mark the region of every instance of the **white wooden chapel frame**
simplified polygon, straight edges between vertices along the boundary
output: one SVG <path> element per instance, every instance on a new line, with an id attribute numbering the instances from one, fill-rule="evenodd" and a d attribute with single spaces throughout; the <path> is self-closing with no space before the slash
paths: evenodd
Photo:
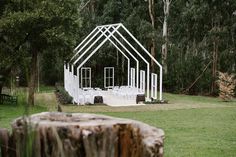
<path id="1" fill-rule="evenodd" d="M 74 55 L 69 62 L 64 64 L 64 70 L 65 88 L 74 99 L 78 94 L 80 86 L 79 81 L 79 73 L 80 73 L 79 69 L 83 68 L 84 64 L 108 41 L 115 47 L 116 47 L 121 54 L 124 55 L 128 62 L 127 71 L 127 85 L 131 87 L 130 68 L 130 62 L 132 58 L 136 63 L 136 67 L 135 71 L 137 76 L 135 76 L 136 80 L 135 84 L 136 88 L 141 88 L 139 89 L 144 90 L 143 83 L 146 84 L 146 101 L 150 101 L 152 96 L 153 99 L 157 93 L 157 87 L 156 89 L 152 88 L 153 83 L 150 85 L 150 61 L 144 58 L 144 57 L 130 42 L 123 34 L 124 33 L 130 37 L 134 43 L 138 45 L 141 49 L 159 68 L 159 100 L 161 101 L 163 100 L 162 93 L 162 66 L 146 49 L 130 32 L 122 23 L 116 23 L 118 24 L 113 24 L 97 26 L 74 50 Z M 146 74 L 142 72 L 142 76 L 140 77 L 141 73 L 139 69 L 140 61 L 145 62 L 146 66 Z M 77 70 L 77 75 L 74 75 L 74 66 Z M 68 66 L 72 66 L 72 71 L 69 70 Z M 150 94 L 150 87 L 151 85 L 151 92 L 155 95 Z M 138 56 L 141 59 L 137 59 Z M 142 83 L 138 82 L 142 80 Z M 93 47 L 98 44 L 95 48 Z M 119 31 L 122 29 L 124 31 Z M 156 91 L 152 91 L 154 89 Z M 146 77 L 145 79 L 144 74 Z"/>

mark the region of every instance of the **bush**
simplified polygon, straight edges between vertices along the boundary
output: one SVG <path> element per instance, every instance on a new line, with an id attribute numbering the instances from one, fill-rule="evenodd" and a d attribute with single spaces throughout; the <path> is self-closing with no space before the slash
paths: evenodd
<path id="1" fill-rule="evenodd" d="M 65 87 L 60 86 L 56 86 L 56 94 L 58 101 L 62 104 L 71 104 L 73 100 L 73 99 L 64 88 Z"/>

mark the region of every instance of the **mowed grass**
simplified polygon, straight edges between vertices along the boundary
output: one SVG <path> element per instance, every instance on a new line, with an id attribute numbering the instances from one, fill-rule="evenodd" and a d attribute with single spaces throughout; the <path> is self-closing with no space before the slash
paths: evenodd
<path id="1" fill-rule="evenodd" d="M 120 107 L 98 106 L 62 106 L 63 111 L 68 112 L 85 112 L 103 114 L 117 117 L 133 119 L 141 121 L 156 127 L 161 128 L 165 131 L 165 157 L 236 157 L 236 104 L 235 100 L 229 103 L 223 102 L 217 98 L 197 96 L 192 96 L 169 94 L 165 94 L 165 99 L 169 100 L 169 104 L 150 105 L 130 107 Z M 14 106 L 12 105 L 0 105 L 0 127 L 5 127 L 10 128 L 9 123 L 15 118 L 20 116 L 24 113 L 24 109 L 23 105 Z M 53 112 L 56 108 L 56 101 L 53 93 L 38 93 L 36 101 L 36 106 L 30 109 L 30 113 L 40 112 L 49 110 Z"/>
<path id="2" fill-rule="evenodd" d="M 10 129 L 11 127 L 10 125 L 13 120 L 18 117 L 22 116 L 26 114 L 26 110 L 24 105 L 20 104 L 19 104 L 16 106 L 12 104 L 3 104 L 5 105 L 0 105 L 0 128 L 5 128 Z M 47 108 L 42 106 L 37 106 L 29 108 L 29 112 L 30 114 L 37 113 L 45 111 L 47 111 Z"/>
<path id="3" fill-rule="evenodd" d="M 48 108 L 44 105 L 36 105 L 33 107 L 26 108 L 26 93 L 21 91 L 17 93 L 18 97 L 18 104 L 9 104 L 11 103 L 4 104 L 0 104 L 0 128 L 5 128 L 10 129 L 11 127 L 11 123 L 14 119 L 24 115 L 37 113 L 45 111 L 48 111 Z"/>
<path id="4" fill-rule="evenodd" d="M 165 144 L 164 148 L 166 157 L 236 157 L 236 108 L 212 108 L 208 109 L 204 108 L 205 109 L 198 109 L 176 110 L 163 111 L 133 112 L 109 112 L 101 113 L 108 115 L 117 117 L 128 118 L 138 120 L 149 124 L 156 127 L 161 128 L 165 131 Z"/>
<path id="5" fill-rule="evenodd" d="M 165 152 L 165 157 L 236 157 L 236 101 L 228 102 L 223 102 L 217 98 L 198 96 L 192 96 L 172 94 L 164 94 L 165 99 L 169 100 L 169 104 L 157 104 L 141 106 L 127 107 L 92 106 L 63 106 L 63 111 L 70 112 L 83 112 L 96 113 L 123 118 L 127 118 L 141 121 L 156 127 L 161 128 L 165 131 L 165 144 L 164 148 Z"/>

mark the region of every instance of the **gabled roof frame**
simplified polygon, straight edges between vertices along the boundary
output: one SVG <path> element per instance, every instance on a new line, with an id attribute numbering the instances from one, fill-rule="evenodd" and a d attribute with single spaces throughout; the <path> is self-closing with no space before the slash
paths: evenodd
<path id="1" fill-rule="evenodd" d="M 140 47 L 154 62 L 159 68 L 160 69 L 159 84 L 159 94 L 160 92 L 159 98 L 162 102 L 162 72 L 163 70 L 161 65 L 145 48 L 128 30 L 122 23 L 117 23 L 119 24 L 104 25 L 98 26 L 74 49 L 74 56 L 71 58 L 70 62 L 72 62 L 72 66 L 73 66 L 78 62 L 79 62 L 84 55 L 103 37 L 105 36 L 105 39 L 87 56 L 85 60 L 83 60 L 81 64 L 77 67 L 77 69 L 81 68 L 97 51 L 102 46 L 106 43 L 105 42 L 109 40 L 124 56 L 124 52 L 120 50 L 120 49 L 110 38 L 112 37 L 125 49 L 127 53 L 129 53 L 136 62 L 137 66 L 137 87 L 139 83 L 138 79 L 139 71 L 138 69 L 139 67 L 139 62 L 125 46 L 113 35 L 116 33 L 125 41 L 140 58 L 146 63 L 147 67 L 147 96 L 149 99 L 150 80 L 149 82 L 150 69 L 150 65 L 148 61 L 139 53 L 125 37 L 120 33 L 118 29 L 121 28 L 137 43 Z M 81 51 L 100 33 L 102 33 L 85 51 Z M 109 32 L 112 27 L 113 31 Z M 110 33 L 107 36 L 106 33 Z M 72 61 L 76 58 L 78 58 L 74 61 Z M 80 55 L 78 54 L 83 53 Z M 105 29 L 105 31 L 102 30 Z M 88 40 L 87 42 L 85 41 Z M 129 69 L 128 72 L 129 74 Z"/>

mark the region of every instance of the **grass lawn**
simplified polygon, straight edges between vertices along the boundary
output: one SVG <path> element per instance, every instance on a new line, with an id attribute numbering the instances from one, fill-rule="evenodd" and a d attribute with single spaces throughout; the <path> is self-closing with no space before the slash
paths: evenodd
<path id="1" fill-rule="evenodd" d="M 118 117 L 122 117 L 129 118 L 142 121 L 151 125 L 161 128 L 165 131 L 165 156 L 168 157 L 236 157 L 236 107 L 234 108 L 223 108 L 197 109 L 173 110 L 165 111 L 131 112 L 105 112 L 104 114 Z"/>
<path id="2" fill-rule="evenodd" d="M 10 124 L 15 118 L 19 117 L 28 113 L 30 114 L 37 113 L 45 111 L 48 111 L 48 107 L 42 103 L 40 104 L 42 105 L 36 105 L 33 107 L 28 108 L 28 111 L 27 111 L 25 106 L 26 104 L 26 97 L 25 93 L 21 92 L 20 92 L 16 95 L 18 95 L 18 103 L 17 105 L 13 104 L 0 104 L 0 128 L 6 128 L 10 129 L 11 128 Z"/>
<path id="3" fill-rule="evenodd" d="M 97 106 L 73 106 L 71 105 L 62 107 L 63 111 L 68 112 L 86 112 L 103 114 L 117 117 L 128 118 L 138 120 L 163 129 L 165 132 L 165 157 L 236 157 L 236 101 L 228 103 L 222 102 L 219 99 L 215 98 L 196 96 L 190 96 L 170 94 L 164 94 L 165 98 L 169 100 L 169 104 L 157 105 L 149 105 L 134 107 L 119 107 Z M 24 113 L 24 108 L 20 105 L 16 107 L 11 105 L 0 105 L 0 127 L 10 127 L 9 123 L 15 118 Z M 36 101 L 36 106 L 30 110 L 30 113 L 40 112 L 47 110 L 54 111 L 56 106 L 55 96 L 51 93 L 38 93 Z"/>

